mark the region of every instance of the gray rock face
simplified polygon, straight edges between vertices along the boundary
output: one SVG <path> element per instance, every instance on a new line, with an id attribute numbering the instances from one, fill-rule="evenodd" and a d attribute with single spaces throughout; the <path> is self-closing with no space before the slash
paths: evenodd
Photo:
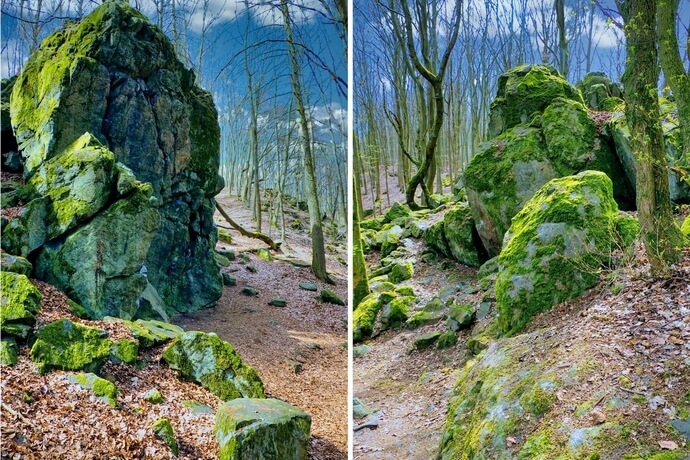
<path id="1" fill-rule="evenodd" d="M 158 227 L 134 238 L 150 238 L 145 253 L 137 268 L 146 267 L 146 277 L 141 288 L 143 292 L 149 282 L 171 312 L 192 311 L 213 304 L 222 293 L 222 279 L 213 258 L 215 227 L 212 220 L 214 208 L 213 198 L 222 183 L 218 175 L 219 151 L 219 129 L 216 111 L 210 94 L 196 85 L 193 74 L 178 61 L 171 43 L 151 22 L 125 2 L 106 2 L 81 21 L 51 35 L 30 58 L 14 86 L 10 102 L 11 119 L 23 159 L 25 178 L 30 179 L 38 173 L 46 162 L 59 155 L 84 133 L 89 132 L 114 154 L 115 161 L 124 164 L 138 181 L 151 183 L 152 203 L 158 216 Z M 55 266 L 43 266 L 46 276 L 61 277 L 71 275 Z"/>

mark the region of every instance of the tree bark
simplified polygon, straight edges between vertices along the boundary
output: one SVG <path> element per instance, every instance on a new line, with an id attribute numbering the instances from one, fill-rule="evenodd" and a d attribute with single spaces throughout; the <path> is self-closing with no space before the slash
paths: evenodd
<path id="1" fill-rule="evenodd" d="M 624 19 L 627 51 L 626 69 L 622 78 L 625 90 L 626 104 L 626 118 L 631 134 L 634 151 L 637 151 L 637 204 L 641 233 L 653 276 L 664 276 L 669 274 L 669 266 L 679 260 L 683 243 L 683 236 L 673 218 L 670 199 L 668 176 L 668 167 L 663 146 L 663 137 L 659 119 L 658 82 L 656 18 L 657 9 L 656 0 L 619 1 L 619 9 Z"/>

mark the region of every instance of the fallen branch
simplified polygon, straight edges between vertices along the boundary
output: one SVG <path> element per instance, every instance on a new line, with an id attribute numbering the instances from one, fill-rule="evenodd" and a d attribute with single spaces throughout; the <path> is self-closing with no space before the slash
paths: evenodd
<path id="1" fill-rule="evenodd" d="M 271 249 L 275 251 L 279 251 L 280 243 L 276 243 L 268 236 L 262 233 L 258 232 L 251 232 L 246 230 L 238 224 L 232 220 L 232 219 L 220 205 L 216 200 L 216 208 L 228 223 L 242 235 L 251 238 L 258 239 L 262 241 L 268 245 Z"/>
<path id="2" fill-rule="evenodd" d="M 32 427 L 32 428 L 36 428 L 34 424 L 20 413 L 11 408 L 9 405 L 3 402 L 1 405 L 2 409 L 6 410 L 7 411 L 16 417 L 22 422 Z"/>

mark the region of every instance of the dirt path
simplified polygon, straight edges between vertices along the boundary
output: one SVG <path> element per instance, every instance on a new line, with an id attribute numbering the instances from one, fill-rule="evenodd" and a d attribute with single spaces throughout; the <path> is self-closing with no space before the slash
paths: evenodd
<path id="1" fill-rule="evenodd" d="M 285 400 L 312 415 L 312 435 L 310 458 L 317 460 L 347 460 L 347 356 L 347 307 L 321 302 L 315 298 L 322 289 L 330 289 L 346 301 L 347 295 L 346 268 L 335 259 L 334 253 L 328 254 L 329 270 L 336 278 L 337 286 L 328 285 L 316 279 L 308 268 L 299 268 L 281 260 L 265 261 L 250 252 L 267 246 L 260 241 L 242 237 L 233 230 L 233 245 L 219 244 L 219 247 L 231 248 L 240 256 L 222 271 L 237 279 L 237 286 L 226 286 L 217 307 L 176 318 L 174 322 L 187 330 L 201 330 L 215 333 L 232 344 L 244 361 L 258 372 L 264 383 L 267 396 Z M 309 262 L 311 254 L 309 237 L 297 231 L 287 231 L 283 254 Z M 253 230 L 250 211 L 225 194 L 221 202 L 234 219 L 246 228 Z M 299 288 L 299 282 L 315 282 L 318 287 L 318 293 Z M 247 284 L 259 290 L 258 296 L 248 296 L 241 293 Z M 286 307 L 271 306 L 267 302 L 279 296 L 286 300 Z M 293 211 L 289 218 L 294 219 L 298 212 Z"/>

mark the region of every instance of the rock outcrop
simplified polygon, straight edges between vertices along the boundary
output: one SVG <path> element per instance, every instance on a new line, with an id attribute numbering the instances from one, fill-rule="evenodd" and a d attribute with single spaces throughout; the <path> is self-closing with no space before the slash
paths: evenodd
<path id="1" fill-rule="evenodd" d="M 599 135 L 594 122 L 588 115 L 578 90 L 567 83 L 553 68 L 546 66 L 520 66 L 510 70 L 500 77 L 498 94 L 491 108 L 489 130 L 490 140 L 479 147 L 463 175 L 467 196 L 477 231 L 490 257 L 496 256 L 501 250 L 503 238 L 515 215 L 542 185 L 555 178 L 575 174 L 584 170 L 601 170 L 614 180 L 614 195 L 621 205 L 627 207 L 634 202 L 634 196 L 618 159 L 609 147 L 607 139 Z"/>
<path id="2" fill-rule="evenodd" d="M 9 224 L 3 242 L 4 249 L 35 261 L 35 275 L 56 285 L 81 304 L 95 318 L 111 315 L 127 318 L 148 317 L 166 319 L 169 314 L 196 310 L 214 303 L 222 291 L 222 279 L 213 256 L 215 237 L 213 196 L 223 187 L 218 174 L 219 150 L 219 126 L 211 95 L 196 84 L 194 75 L 178 61 L 170 41 L 144 16 L 124 2 L 107 2 L 80 21 L 50 35 L 31 56 L 13 86 L 10 102 L 11 121 L 22 158 L 27 186 L 21 191 L 26 205 L 21 218 Z"/>

